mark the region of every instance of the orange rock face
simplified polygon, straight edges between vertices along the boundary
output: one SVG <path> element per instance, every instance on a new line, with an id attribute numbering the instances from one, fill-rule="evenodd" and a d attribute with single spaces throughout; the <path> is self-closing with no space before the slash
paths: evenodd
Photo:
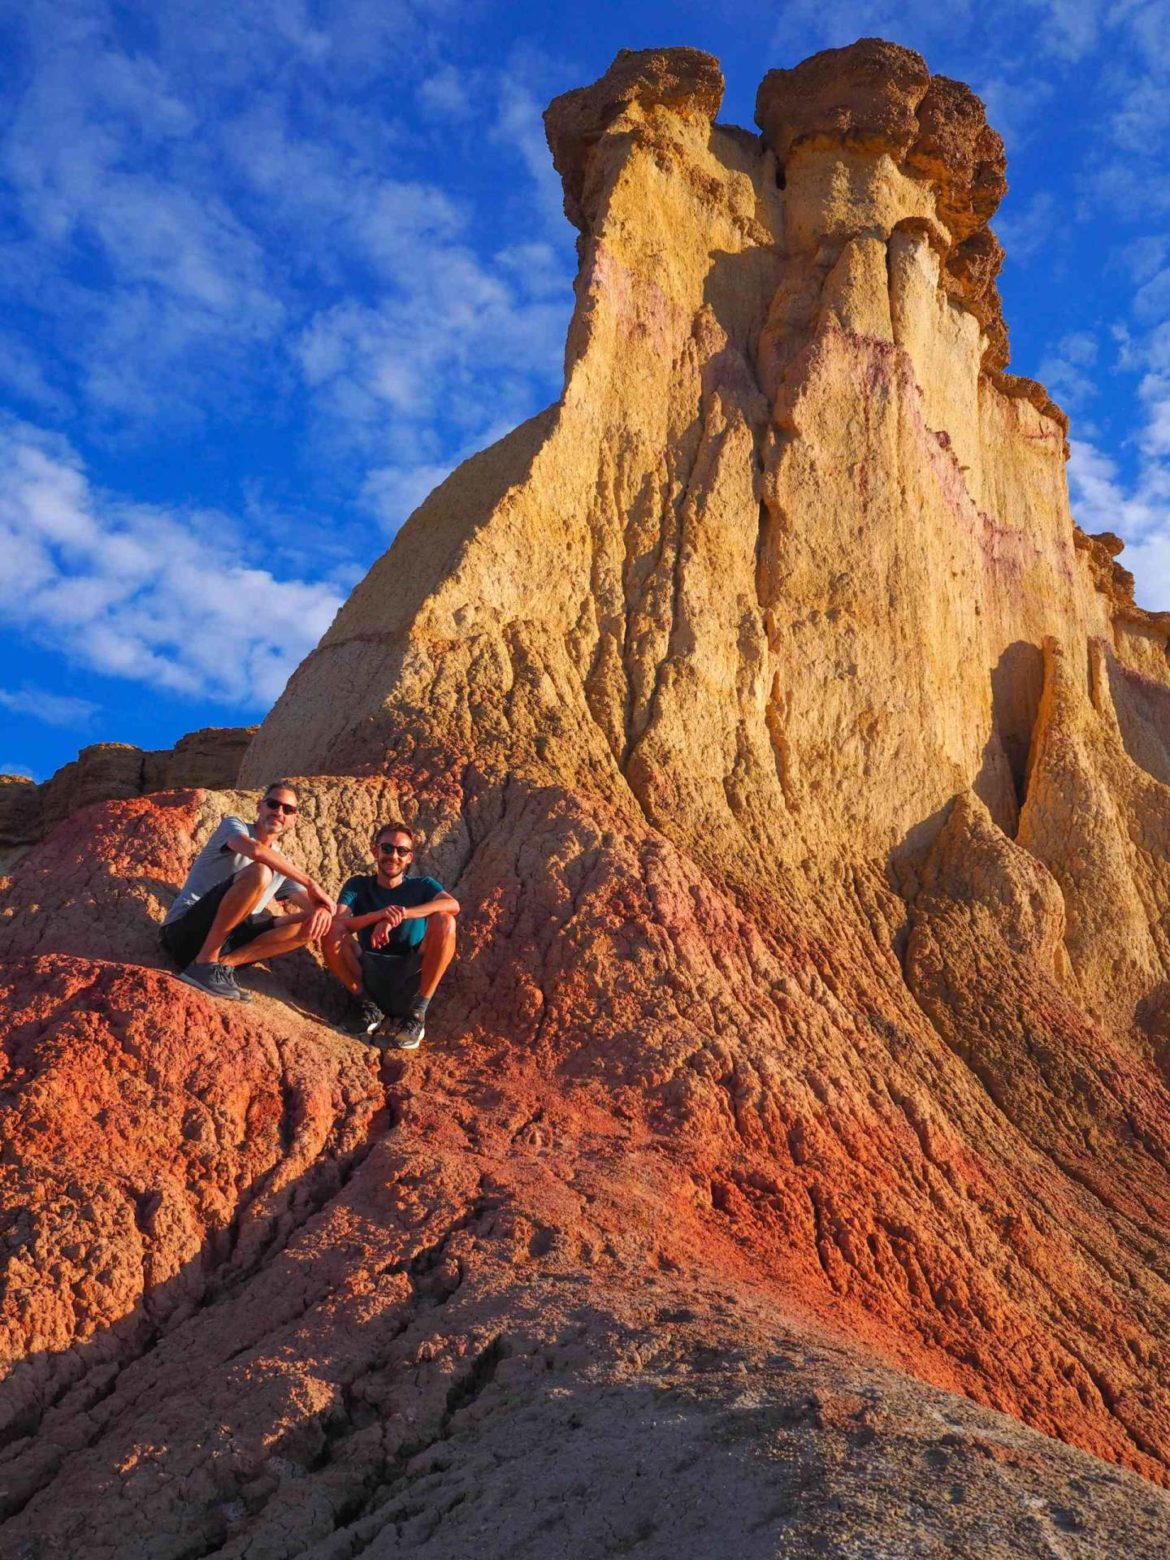
<path id="1" fill-rule="evenodd" d="M 1170 722 L 1165 620 L 1134 608 L 1110 540 L 1075 533 L 1063 483 L 1063 427 L 1046 400 L 997 374 L 993 318 L 976 306 L 995 264 L 975 248 L 1003 167 L 977 101 L 905 51 L 868 42 L 769 77 L 760 96 L 766 142 L 715 125 L 715 65 L 695 50 L 624 54 L 603 82 L 552 105 L 549 133 L 583 239 L 564 399 L 451 476 L 361 585 L 251 743 L 242 783 L 308 771 L 292 852 L 331 885 L 361 865 L 378 819 L 405 816 L 423 839 L 419 862 L 463 903 L 458 964 L 434 1003 L 422 1054 L 382 1060 L 329 1025 L 341 1010 L 307 953 L 243 978 L 260 992 L 250 1007 L 216 1005 L 160 969 L 154 927 L 198 843 L 247 796 L 203 790 L 110 801 L 66 820 L 17 862 L 0 909 L 7 1112 L 0 1186 L 8 1213 L 0 1537 L 19 1556 L 563 1555 L 1164 1555 L 1170 1528 L 1169 1072 Z"/>
<path id="2" fill-rule="evenodd" d="M 181 787 L 200 786 L 224 788 L 234 785 L 245 750 L 256 728 L 205 728 L 182 737 L 173 750 L 144 751 L 123 743 L 98 743 L 83 749 L 76 760 L 63 766 L 41 785 L 0 774 L 0 868 L 21 848 L 41 838 L 60 820 L 93 803 Z"/>

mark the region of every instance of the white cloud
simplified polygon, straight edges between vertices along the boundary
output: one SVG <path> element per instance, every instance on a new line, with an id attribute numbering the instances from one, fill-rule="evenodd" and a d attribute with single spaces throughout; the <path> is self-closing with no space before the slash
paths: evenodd
<path id="1" fill-rule="evenodd" d="M 1061 231 L 1063 222 L 1054 196 L 1049 191 L 1040 191 L 1019 207 L 1010 201 L 995 217 L 993 226 L 1006 251 L 1009 262 L 1022 263 L 1030 261 L 1044 248 L 1052 242 L 1054 235 Z"/>
<path id="2" fill-rule="evenodd" d="M 270 348 L 282 342 L 290 313 L 304 315 L 303 285 L 346 283 L 344 262 L 384 247 L 386 230 L 409 221 L 395 181 L 382 179 L 399 102 L 382 89 L 369 105 L 354 100 L 376 81 L 442 77 L 433 47 L 463 0 L 219 0 L 191 8 L 170 0 L 113 8 L 104 0 L 30 0 L 5 28 L 12 52 L 8 104 L 0 123 L 0 185 L 6 196 L 0 227 L 0 293 L 41 317 L 61 357 L 78 375 L 85 408 L 115 426 L 197 416 L 205 405 L 245 402 L 274 371 Z M 44 378 L 17 363 L 5 373 L 28 403 L 59 414 Z"/>
<path id="3" fill-rule="evenodd" d="M 1038 41 L 1043 49 L 1073 61 L 1081 59 L 1096 47 L 1106 19 L 1107 0 L 1027 0 L 1028 8 L 1041 12 L 1042 20 L 1038 29 Z"/>
<path id="4" fill-rule="evenodd" d="M 11 186 L 7 220 L 0 214 L 0 291 L 24 310 L 21 329 L 40 327 L 44 367 L 13 351 L 0 366 L 33 418 L 73 416 L 88 443 L 163 442 L 181 421 L 242 426 L 257 413 L 260 448 L 271 450 L 274 427 L 310 475 L 311 502 L 358 503 L 389 527 L 463 448 L 479 446 L 503 417 L 519 422 L 557 393 L 571 299 L 572 243 L 544 136 L 533 70 L 513 58 L 507 69 L 453 66 L 447 52 L 459 0 L 208 0 L 201 6 L 127 4 L 125 25 L 115 25 L 106 0 L 29 0 L 17 30 L 22 49 L 8 116 L 0 119 L 0 182 Z M 297 529 L 310 558 L 284 565 L 295 575 L 341 565 L 337 532 L 314 534 L 311 520 Z M 506 219 L 481 220 L 498 187 L 481 178 L 487 158 L 509 166 L 517 156 L 528 177 L 511 181 Z M 112 580 L 102 570 L 53 589 L 88 613 L 107 609 Z M 474 174 L 450 181 L 450 144 L 462 136 L 472 146 Z M 436 122 L 445 128 L 443 157 L 431 157 Z M 497 253 L 503 231 L 518 236 Z"/>
<path id="5" fill-rule="evenodd" d="M 0 617 L 78 663 L 184 695 L 201 696 L 248 708 L 264 708 L 278 695 L 294 665 L 325 631 L 341 601 L 330 585 L 275 578 L 263 562 L 246 556 L 230 520 L 215 514 L 184 514 L 120 500 L 95 490 L 67 444 L 24 424 L 0 423 L 0 552 L 6 560 L 6 589 L 0 597 Z"/>
<path id="6" fill-rule="evenodd" d="M 49 299 L 54 313 L 74 327 L 61 337 L 65 354 L 85 364 L 102 400 L 125 412 L 136 399 L 139 411 L 149 411 L 178 389 L 166 376 L 166 364 L 182 365 L 189 350 L 203 356 L 213 341 L 230 357 L 240 341 L 270 335 L 281 326 L 282 311 L 261 244 L 194 167 L 201 136 L 198 110 L 174 87 L 163 67 L 144 50 L 132 54 L 115 49 L 104 9 L 96 6 L 47 7 L 33 3 L 28 14 L 29 63 L 0 138 L 0 174 L 9 184 L 9 211 L 35 249 L 35 264 L 6 278 L 24 304 L 38 309 Z M 101 393 L 105 382 L 121 377 L 125 384 L 118 394 Z M 80 279 L 96 266 L 99 280 Z M 79 254 L 90 260 L 90 267 L 76 267 Z"/>
<path id="7" fill-rule="evenodd" d="M 465 72 L 456 70 L 452 65 L 446 65 L 422 81 L 417 90 L 417 95 L 420 105 L 429 117 L 444 121 L 465 119 L 470 115 L 472 106 L 468 94 L 468 78 Z"/>
<path id="8" fill-rule="evenodd" d="M 426 268 L 430 263 L 432 250 L 449 244 L 465 225 L 465 218 L 447 195 L 439 189 L 420 182 L 399 182 L 383 180 L 372 186 L 354 210 L 352 220 L 356 235 L 370 257 L 382 266 L 389 275 L 405 280 L 417 269 Z"/>
<path id="9" fill-rule="evenodd" d="M 1097 394 L 1097 385 L 1091 370 L 1097 363 L 1099 352 L 1097 339 L 1089 331 L 1079 331 L 1066 334 L 1042 359 L 1036 375 L 1065 410 L 1082 408 Z"/>
<path id="10" fill-rule="evenodd" d="M 363 450 L 373 463 L 362 483 L 359 502 L 392 530 L 467 448 L 479 448 L 503 415 L 520 422 L 557 393 L 572 297 L 569 235 L 537 105 L 519 75 L 474 71 L 465 76 L 446 66 L 425 77 L 418 91 L 436 114 L 444 107 L 460 115 L 469 84 L 495 112 L 490 136 L 519 156 L 531 175 L 540 212 L 538 230 L 555 225 L 564 252 L 547 237 L 526 238 L 489 256 L 478 251 L 478 214 L 471 203 L 426 180 L 389 177 L 361 155 L 349 157 L 338 140 L 309 139 L 278 94 L 260 94 L 224 143 L 236 168 L 288 234 L 293 265 L 307 257 L 338 286 L 320 300 L 288 347 L 311 399 L 314 432 L 330 460 L 341 450 Z M 517 199 L 522 233 L 532 231 L 530 195 Z"/>
<path id="11" fill-rule="evenodd" d="M 1170 238 L 1163 234 L 1141 236 L 1128 242 L 1118 253 L 1118 259 L 1128 270 L 1139 287 L 1149 281 L 1162 267 L 1170 247 Z"/>
<path id="12" fill-rule="evenodd" d="M 498 251 L 494 257 L 494 264 L 521 285 L 531 297 L 545 297 L 558 294 L 563 297 L 567 296 L 570 280 L 563 258 L 549 243 L 541 241 L 529 241 L 510 245 Z"/>
<path id="13" fill-rule="evenodd" d="M 1141 74 L 1130 73 L 1122 80 L 1118 94 L 1119 101 L 1112 117 L 1111 128 L 1113 140 L 1123 150 L 1143 158 L 1150 157 L 1164 144 L 1165 134 L 1170 128 L 1170 104 L 1167 100 L 1165 61 L 1159 69 Z"/>
<path id="14" fill-rule="evenodd" d="M 516 253 L 485 263 L 465 243 L 436 241 L 387 261 L 397 282 L 379 305 L 347 302 L 321 312 L 304 331 L 296 354 L 306 379 L 329 414 L 334 436 L 382 454 L 375 484 L 386 490 L 384 453 L 391 445 L 401 452 L 394 465 L 413 492 L 418 472 L 442 466 L 461 448 L 482 446 L 489 429 L 505 418 L 519 423 L 558 393 L 571 295 L 567 286 L 555 297 L 545 250 L 538 245 L 527 268 Z"/>
<path id="15" fill-rule="evenodd" d="M 985 105 L 988 121 L 1003 138 L 1010 158 L 1014 157 L 1054 94 L 1054 86 L 1037 75 L 1019 75 L 1010 78 L 1002 74 L 972 79 L 971 85 Z"/>
<path id="16" fill-rule="evenodd" d="M 1170 35 L 1170 16 L 1162 1 L 1116 0 L 1096 13 L 1108 55 L 1101 72 L 1102 130 L 1095 168 L 1084 184 L 1098 223 L 1107 209 L 1119 217 L 1123 236 L 1111 258 L 1130 274 L 1135 286 L 1126 318 L 1112 326 L 1119 374 L 1139 375 L 1131 403 L 1111 406 L 1115 422 L 1130 429 L 1114 454 L 1090 442 L 1073 440 L 1069 474 L 1074 513 L 1086 530 L 1114 530 L 1127 541 L 1123 562 L 1135 575 L 1135 598 L 1152 611 L 1170 609 L 1170 321 L 1170 269 L 1166 264 L 1170 243 L 1164 220 L 1170 209 L 1170 179 L 1165 172 L 1163 151 L 1170 124 L 1170 79 L 1166 64 Z M 1068 8 L 1071 16 L 1096 10 L 1088 3 Z"/>
<path id="17" fill-rule="evenodd" d="M 1133 311 L 1136 318 L 1145 323 L 1156 323 L 1170 317 L 1170 265 L 1150 275 L 1136 293 L 1133 302 Z"/>
<path id="18" fill-rule="evenodd" d="M 1170 14 L 1163 0 L 1116 0 L 1112 14 L 1119 20 L 1124 19 L 1132 39 L 1148 62 L 1164 66 L 1170 55 Z"/>
<path id="19" fill-rule="evenodd" d="M 1127 487 L 1121 476 L 1118 463 L 1089 442 L 1073 438 L 1070 442 L 1069 478 L 1071 503 L 1074 517 L 1082 529 L 1090 533 L 1106 530 L 1115 532 L 1128 539 L 1139 537 L 1157 526 L 1162 516 L 1158 508 L 1149 502 L 1140 482 Z"/>
<path id="20" fill-rule="evenodd" d="M 52 415 L 63 415 L 69 411 L 69 401 L 50 381 L 43 365 L 30 345 L 11 331 L 0 328 L 0 381 L 14 397 Z"/>
<path id="21" fill-rule="evenodd" d="M 565 232 L 562 183 L 553 165 L 544 130 L 541 105 L 527 86 L 514 73 L 505 75 L 500 79 L 497 117 L 492 136 L 496 141 L 510 147 L 519 155 L 535 187 L 538 207 L 549 230 L 559 235 Z"/>
<path id="22" fill-rule="evenodd" d="M 18 714 L 28 715 L 47 724 L 65 727 L 87 726 L 100 707 L 91 701 L 71 696 L 55 694 L 35 686 L 26 685 L 17 691 L 0 688 L 0 706 Z"/>
<path id="23" fill-rule="evenodd" d="M 0 776 L 5 776 L 34 781 L 38 781 L 39 777 L 33 770 L 21 764 L 0 762 Z"/>
<path id="24" fill-rule="evenodd" d="M 362 506 L 377 519 L 382 529 L 388 534 L 393 534 L 403 522 L 450 473 L 454 463 L 437 462 L 375 468 L 367 475 L 361 495 Z"/>
<path id="25" fill-rule="evenodd" d="M 245 113 L 229 121 L 222 137 L 226 159 L 243 181 L 247 196 L 263 201 L 263 220 L 294 238 L 289 257 L 292 267 L 316 273 L 310 280 L 340 282 L 356 264 L 392 272 L 425 259 L 426 245 L 447 241 L 464 226 L 466 218 L 444 191 L 424 181 L 390 177 L 384 170 L 385 146 L 376 149 L 377 166 L 353 155 L 336 125 L 328 125 L 313 136 L 294 126 L 292 107 L 282 95 L 266 91 L 252 98 Z"/>
<path id="26" fill-rule="evenodd" d="M 1135 601 L 1149 611 L 1170 611 L 1170 534 L 1157 534 L 1135 543 L 1128 543 L 1120 562 L 1133 573 L 1135 580 Z"/>
<path id="27" fill-rule="evenodd" d="M 1127 481 L 1115 460 L 1087 441 L 1072 439 L 1069 467 L 1070 498 L 1075 521 L 1090 534 L 1106 530 L 1120 535 L 1127 543 L 1122 562 L 1135 576 L 1135 600 L 1149 610 L 1170 610 L 1170 449 L 1170 387 L 1163 386 L 1147 399 L 1148 418 L 1138 440 L 1138 462 L 1135 474 Z"/>

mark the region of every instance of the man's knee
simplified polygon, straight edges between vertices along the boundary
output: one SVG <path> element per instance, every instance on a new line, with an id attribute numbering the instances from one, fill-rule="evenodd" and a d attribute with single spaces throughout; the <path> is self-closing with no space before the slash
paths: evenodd
<path id="1" fill-rule="evenodd" d="M 235 884 L 243 884 L 249 887 L 265 888 L 272 882 L 273 872 L 271 868 L 259 862 L 252 862 L 235 875 L 234 880 Z"/>
<path id="2" fill-rule="evenodd" d="M 348 929 L 335 920 L 330 925 L 321 938 L 321 946 L 325 952 L 339 954 L 350 935 Z"/>
<path id="3" fill-rule="evenodd" d="M 454 915 L 444 912 L 436 912 L 427 918 L 427 928 L 424 940 L 437 942 L 443 945 L 454 945 L 456 936 L 456 924 Z"/>

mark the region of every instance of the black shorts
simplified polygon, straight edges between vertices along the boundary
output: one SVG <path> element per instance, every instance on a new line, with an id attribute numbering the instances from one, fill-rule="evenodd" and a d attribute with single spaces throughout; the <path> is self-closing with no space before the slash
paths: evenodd
<path id="1" fill-rule="evenodd" d="M 421 949 L 402 954 L 397 954 L 364 949 L 361 954 L 363 991 L 387 1015 L 403 1017 L 408 1014 L 420 988 L 422 959 Z"/>
<path id="2" fill-rule="evenodd" d="M 202 897 L 176 920 L 160 928 L 160 941 L 165 952 L 180 970 L 195 962 L 210 929 L 222 900 L 234 881 L 234 877 L 230 877 Z M 276 919 L 272 914 L 260 913 L 247 917 L 229 933 L 223 944 L 223 951 L 232 952 L 250 943 L 275 925 Z"/>

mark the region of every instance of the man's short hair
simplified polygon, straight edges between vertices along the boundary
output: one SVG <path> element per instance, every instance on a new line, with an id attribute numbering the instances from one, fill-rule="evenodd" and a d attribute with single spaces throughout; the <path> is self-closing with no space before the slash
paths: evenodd
<path id="1" fill-rule="evenodd" d="M 373 837 L 373 842 L 376 846 L 386 834 L 393 833 L 406 835 L 410 840 L 413 849 L 415 842 L 413 831 L 400 821 L 389 821 L 378 826 Z"/>
<path id="2" fill-rule="evenodd" d="M 268 784 L 265 788 L 262 794 L 266 797 L 276 790 L 284 790 L 292 793 L 299 803 L 299 793 L 296 786 L 286 779 L 279 779 Z"/>

